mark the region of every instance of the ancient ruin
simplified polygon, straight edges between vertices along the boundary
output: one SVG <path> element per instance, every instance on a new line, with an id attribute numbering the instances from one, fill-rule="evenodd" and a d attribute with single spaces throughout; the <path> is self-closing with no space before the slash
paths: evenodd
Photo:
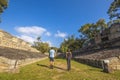
<path id="1" fill-rule="evenodd" d="M 81 53 L 83 52 L 74 52 L 74 57 L 75 55 L 74 59 L 79 62 L 89 65 L 100 68 L 102 68 L 104 72 L 108 72 L 108 73 L 112 72 L 116 70 L 120 70 L 120 48 L 118 47 L 116 48 L 104 49 L 100 50 L 96 51 L 98 50 L 94 51 L 88 51 Z"/>
<path id="2" fill-rule="evenodd" d="M 23 66 L 37 61 L 44 58 L 46 56 L 42 54 L 37 50 L 36 49 L 31 47 L 31 45 L 27 42 L 26 42 L 23 40 L 13 36 L 10 34 L 2 30 L 0 30 L 0 72 L 9 71 L 13 71 L 18 70 L 20 66 Z"/>

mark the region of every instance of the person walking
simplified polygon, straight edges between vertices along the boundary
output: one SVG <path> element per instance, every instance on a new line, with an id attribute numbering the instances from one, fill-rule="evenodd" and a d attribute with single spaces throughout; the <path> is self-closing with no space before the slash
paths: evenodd
<path id="1" fill-rule="evenodd" d="M 69 48 L 66 53 L 67 66 L 67 69 L 68 71 L 71 70 L 71 62 L 72 54 Z"/>
<path id="2" fill-rule="evenodd" d="M 55 51 L 51 46 L 51 48 L 49 52 L 50 65 L 50 68 L 53 69 L 54 63 Z"/>

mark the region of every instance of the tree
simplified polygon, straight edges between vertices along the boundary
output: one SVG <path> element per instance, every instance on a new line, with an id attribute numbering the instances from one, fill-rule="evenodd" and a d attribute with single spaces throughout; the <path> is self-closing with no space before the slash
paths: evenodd
<path id="1" fill-rule="evenodd" d="M 60 48 L 61 52 L 66 52 L 68 48 L 69 49 L 73 51 L 77 50 L 81 48 L 83 43 L 83 39 L 75 38 L 74 35 L 72 35 L 70 36 L 62 42 Z"/>
<path id="2" fill-rule="evenodd" d="M 110 19 L 111 19 L 115 18 L 120 19 L 120 0 L 114 0 L 111 4 L 108 10 L 108 12 L 107 12 L 110 17 Z"/>
<path id="3" fill-rule="evenodd" d="M 85 40 L 83 39 L 76 38 L 73 43 L 69 45 L 69 48 L 73 51 L 80 50 L 81 47 L 82 49 L 82 46 Z"/>
<path id="4" fill-rule="evenodd" d="M 96 26 L 92 23 L 93 24 L 88 23 L 82 26 L 81 27 L 78 31 L 78 32 L 82 33 L 85 37 L 86 38 L 92 38 L 93 36 L 92 32 L 93 34 L 93 26 Z"/>
<path id="5" fill-rule="evenodd" d="M 97 28 L 98 32 L 105 29 L 105 28 L 109 28 L 108 27 L 104 19 L 99 19 L 96 23 Z"/>
<path id="6" fill-rule="evenodd" d="M 37 41 L 35 41 L 32 47 L 36 48 L 38 50 L 44 54 L 44 53 L 48 52 L 49 48 L 49 44 L 45 42 L 43 42 L 41 41 L 41 37 L 39 37 L 38 36 Z"/>
<path id="7" fill-rule="evenodd" d="M 37 37 L 37 41 L 41 42 L 39 41 L 41 41 L 41 37 Z"/>
<path id="8" fill-rule="evenodd" d="M 109 28 L 112 24 L 116 23 L 120 23 L 120 19 L 115 19 L 117 20 L 112 20 L 107 23 L 107 24 Z"/>
<path id="9" fill-rule="evenodd" d="M 96 33 L 100 32 L 100 31 L 105 29 L 106 27 L 107 29 L 107 25 L 104 19 L 99 19 L 95 24 L 93 23 L 89 23 L 85 24 L 82 26 L 81 27 L 78 31 L 78 32 L 82 33 L 85 37 L 87 39 L 93 39 L 94 38 Z"/>
<path id="10" fill-rule="evenodd" d="M 8 0 L 0 0 L 0 12 L 1 14 L 4 10 L 5 9 L 7 8 L 8 4 Z"/>
<path id="11" fill-rule="evenodd" d="M 4 8 L 5 10 L 8 6 L 8 0 L 0 0 L 0 16 L 2 12 L 3 14 Z"/>

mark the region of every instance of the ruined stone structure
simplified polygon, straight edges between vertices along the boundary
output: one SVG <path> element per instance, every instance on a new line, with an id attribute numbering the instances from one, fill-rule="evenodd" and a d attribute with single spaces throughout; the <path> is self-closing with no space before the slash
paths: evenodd
<path id="1" fill-rule="evenodd" d="M 31 45 L 27 42 L 26 42 L 23 40 L 13 36 L 8 33 L 4 31 L 0 30 L 0 46 L 13 48 L 16 49 L 25 50 L 34 52 L 38 52 L 39 51 L 33 48 L 31 48 Z"/>
<path id="2" fill-rule="evenodd" d="M 19 71 L 19 67 L 29 64 L 30 64 L 39 60 L 47 58 L 46 57 L 45 55 L 40 53 L 39 51 L 34 48 L 32 48 L 30 44 L 27 42 L 23 41 L 23 40 L 13 36 L 8 33 L 4 31 L 0 30 L 0 72 L 9 72 L 7 71 L 14 72 Z"/>
<path id="3" fill-rule="evenodd" d="M 72 54 L 77 54 L 74 58 L 76 61 L 89 65 L 100 68 L 104 69 L 102 70 L 104 71 L 110 73 L 108 72 L 113 72 L 115 70 L 120 70 L 120 48 L 117 48 L 113 49 L 106 49 L 98 51 L 92 52 L 88 51 L 90 52 L 80 53 L 82 52 L 75 52 Z"/>

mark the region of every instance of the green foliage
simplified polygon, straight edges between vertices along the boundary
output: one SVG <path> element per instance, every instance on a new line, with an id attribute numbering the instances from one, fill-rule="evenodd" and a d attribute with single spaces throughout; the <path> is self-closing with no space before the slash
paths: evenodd
<path id="1" fill-rule="evenodd" d="M 37 37 L 37 41 L 41 41 L 41 37 Z"/>
<path id="2" fill-rule="evenodd" d="M 34 42 L 34 43 L 33 47 L 40 51 L 40 52 L 44 53 L 48 52 L 49 48 L 49 44 L 48 43 L 38 42 Z"/>
<path id="3" fill-rule="evenodd" d="M 8 0 L 0 0 L 0 12 L 1 14 L 4 10 L 5 9 L 7 8 L 8 4 Z"/>
<path id="4" fill-rule="evenodd" d="M 65 44 L 61 44 L 60 49 L 61 52 L 65 53 L 66 52 L 68 48 Z"/>
<path id="5" fill-rule="evenodd" d="M 108 10 L 108 12 L 107 12 L 110 17 L 110 19 L 111 19 L 115 18 L 120 19 L 120 0 L 114 0 L 111 4 Z"/>
<path id="6" fill-rule="evenodd" d="M 113 20 L 109 21 L 107 25 L 108 25 L 109 28 L 112 24 L 116 23 L 120 23 L 120 19 L 115 19 L 117 20 Z"/>
<path id="7" fill-rule="evenodd" d="M 49 61 L 47 58 L 46 60 L 40 61 L 39 62 L 28 65 L 21 68 L 20 67 L 20 72 L 18 73 L 0 73 L 0 80 L 120 80 L 120 71 L 117 71 L 113 73 L 109 74 L 102 72 L 102 69 L 97 68 L 86 65 L 73 61 L 71 61 L 72 66 L 70 67 L 72 67 L 71 71 L 67 71 L 66 66 L 67 68 L 66 61 L 67 60 L 61 59 L 55 59 L 56 63 L 55 61 L 55 68 L 53 70 L 49 69 Z"/>
<path id="8" fill-rule="evenodd" d="M 106 24 L 104 19 L 99 19 L 95 24 L 93 23 L 89 23 L 85 24 L 82 26 L 81 27 L 81 28 L 77 31 L 81 33 L 86 37 L 84 38 L 90 39 L 94 38 L 96 33 L 101 32 L 99 31 L 103 30 L 108 27 L 107 24 Z"/>
<path id="9" fill-rule="evenodd" d="M 49 48 L 49 44 L 41 41 L 41 37 L 38 37 L 37 40 L 39 41 L 34 42 L 33 46 L 32 47 L 36 48 L 38 50 L 44 54 L 44 53 L 48 52 Z"/>
<path id="10" fill-rule="evenodd" d="M 60 49 L 62 52 L 66 52 L 68 48 L 69 49 L 72 51 L 79 50 L 77 49 L 81 48 L 84 41 L 84 39 L 79 39 L 74 37 L 74 35 L 71 36 L 70 36 L 65 40 L 63 41 L 60 47 Z"/>
<path id="11" fill-rule="evenodd" d="M 59 50 L 59 48 L 55 47 L 51 47 L 55 50 L 56 54 Z"/>
<path id="12" fill-rule="evenodd" d="M 105 28 L 109 28 L 108 27 L 104 19 L 99 19 L 96 23 L 96 28 L 98 29 L 94 29 L 99 31 L 101 30 L 104 30 Z"/>
<path id="13" fill-rule="evenodd" d="M 0 16 L 2 12 L 3 14 L 4 8 L 5 10 L 8 6 L 8 0 L 0 0 Z M 1 23 L 1 19 L 0 17 L 0 21 Z"/>
<path id="14" fill-rule="evenodd" d="M 82 33 L 86 38 L 92 38 L 93 36 L 92 32 L 93 33 L 92 27 L 93 29 L 93 25 L 94 26 L 96 25 L 88 23 L 82 26 L 81 27 L 78 31 Z"/>

